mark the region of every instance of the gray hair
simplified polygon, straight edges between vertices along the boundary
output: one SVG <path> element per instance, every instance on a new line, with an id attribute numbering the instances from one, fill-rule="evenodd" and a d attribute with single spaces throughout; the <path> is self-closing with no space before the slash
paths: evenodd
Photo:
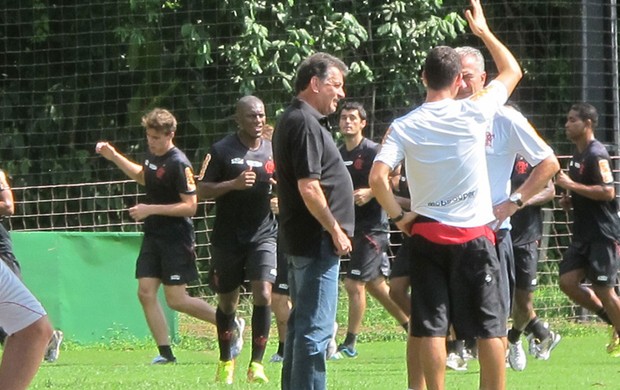
<path id="1" fill-rule="evenodd" d="M 472 56 L 475 58 L 478 69 L 481 73 L 485 71 L 485 62 L 484 57 L 481 52 L 481 51 L 475 48 L 468 46 L 462 46 L 455 49 L 461 58 L 468 56 Z"/>

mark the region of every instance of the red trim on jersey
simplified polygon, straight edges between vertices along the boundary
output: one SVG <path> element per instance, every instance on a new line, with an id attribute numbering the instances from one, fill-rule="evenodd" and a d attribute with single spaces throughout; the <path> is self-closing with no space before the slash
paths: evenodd
<path id="1" fill-rule="evenodd" d="M 430 241 L 438 244 L 447 245 L 462 244 L 483 236 L 486 237 L 495 245 L 496 239 L 494 231 L 486 225 L 484 226 L 468 228 L 455 227 L 436 222 L 419 222 L 413 224 L 411 228 L 411 235 L 419 235 Z"/>

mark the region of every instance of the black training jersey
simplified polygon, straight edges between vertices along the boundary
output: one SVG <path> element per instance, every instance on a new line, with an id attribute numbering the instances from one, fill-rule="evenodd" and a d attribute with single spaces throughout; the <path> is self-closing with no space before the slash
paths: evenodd
<path id="1" fill-rule="evenodd" d="M 510 222 L 512 227 L 511 234 L 513 245 L 523 245 L 540 240 L 542 236 L 542 228 L 543 222 L 541 206 L 532 205 L 520 209 L 510 217 Z M 529 176 L 533 168 L 522 155 L 517 155 L 511 176 L 511 187 L 513 192 L 521 186 Z"/>
<path id="2" fill-rule="evenodd" d="M 608 201 L 596 201 L 573 192 L 571 195 L 574 215 L 573 230 L 574 241 L 594 241 L 604 237 L 614 240 L 620 239 L 620 218 L 618 214 L 618 206 L 616 200 Z M 569 164 L 569 176 L 573 181 L 587 185 L 596 185 L 613 186 L 613 175 L 611 169 L 611 163 L 609 155 L 604 145 L 597 140 L 593 140 L 582 153 L 575 152 Z"/>
<path id="3" fill-rule="evenodd" d="M 369 174 L 379 146 L 378 144 L 364 137 L 359 145 L 350 151 L 346 150 L 346 145 L 342 145 L 339 150 L 345 165 L 351 177 L 354 189 L 365 188 L 369 188 Z M 372 198 L 369 202 L 362 206 L 355 205 L 355 230 L 360 232 L 373 230 L 377 231 L 389 231 L 389 227 L 387 219 L 387 215 L 375 198 Z"/>
<path id="4" fill-rule="evenodd" d="M 280 232 L 285 253 L 293 255 L 315 257 L 320 254 L 320 245 L 324 231 L 323 227 L 309 212 L 298 190 L 298 180 L 303 179 L 314 179 L 318 180 L 325 196 L 329 209 L 342 228 L 349 236 L 353 236 L 355 218 L 351 179 L 331 135 L 327 127 L 327 118 L 307 103 L 295 98 L 283 114 L 277 124 L 274 133 L 274 155 L 278 172 L 278 187 Z"/>
<path id="5" fill-rule="evenodd" d="M 272 146 L 270 141 L 262 139 L 260 146 L 255 150 L 248 149 L 240 140 L 237 134 L 231 134 L 212 145 L 210 152 L 211 159 L 204 175 L 200 180 L 206 182 L 221 182 L 235 179 L 250 166 L 256 174 L 256 182 L 252 187 L 244 190 L 233 190 L 216 198 L 216 214 L 213 232 L 211 239 L 214 245 L 221 247 L 237 249 L 241 245 L 259 242 L 270 237 L 277 237 L 277 222 L 270 208 L 271 188 L 270 181 L 274 174 L 275 167 L 272 155 Z"/>
<path id="6" fill-rule="evenodd" d="M 146 190 L 146 204 L 174 204 L 181 201 L 180 194 L 195 195 L 196 187 L 191 164 L 183 152 L 174 147 L 161 156 L 156 156 L 149 152 L 144 162 L 144 174 Z M 166 235 L 173 229 L 190 229 L 187 231 L 193 231 L 192 223 L 190 217 L 177 217 L 158 215 L 152 215 L 146 218 L 144 225 L 144 232 L 149 234 Z"/>

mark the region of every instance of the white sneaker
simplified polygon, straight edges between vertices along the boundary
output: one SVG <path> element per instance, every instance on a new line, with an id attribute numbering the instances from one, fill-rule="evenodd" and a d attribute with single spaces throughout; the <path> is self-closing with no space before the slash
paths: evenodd
<path id="1" fill-rule="evenodd" d="M 328 360 L 332 359 L 333 360 L 337 360 L 341 357 L 336 357 L 336 355 L 338 355 L 336 339 L 337 332 L 338 330 L 338 326 L 337 322 L 334 322 L 334 326 L 332 339 L 330 341 L 326 350 L 326 359 Z"/>
<path id="2" fill-rule="evenodd" d="M 238 356 L 239 356 L 243 347 L 244 342 L 243 337 L 243 333 L 245 329 L 245 320 L 240 317 L 236 317 L 235 320 L 236 327 L 233 333 L 233 337 L 231 341 L 231 356 L 234 360 Z"/>
<path id="3" fill-rule="evenodd" d="M 516 371 L 522 371 L 525 369 L 527 360 L 522 344 L 522 342 L 520 339 L 515 343 L 508 343 L 509 352 L 508 355 L 508 361 L 512 369 Z"/>
<path id="4" fill-rule="evenodd" d="M 54 362 L 58 359 L 60 352 L 60 347 L 63 340 L 64 335 L 62 331 L 58 330 L 54 330 L 51 338 L 48 345 L 46 352 L 44 356 L 44 360 L 48 362 Z"/>
<path id="5" fill-rule="evenodd" d="M 548 360 L 550 356 L 551 351 L 557 346 L 561 339 L 561 336 L 557 333 L 551 331 L 549 336 L 536 345 L 536 358 L 542 360 Z"/>
<path id="6" fill-rule="evenodd" d="M 466 371 L 467 369 L 467 363 L 461 356 L 456 353 L 452 352 L 447 356 L 446 363 L 446 367 L 456 371 Z"/>
<path id="7" fill-rule="evenodd" d="M 531 333 L 526 336 L 526 340 L 528 344 L 528 352 L 530 355 L 535 357 L 537 353 L 537 340 L 533 333 Z"/>

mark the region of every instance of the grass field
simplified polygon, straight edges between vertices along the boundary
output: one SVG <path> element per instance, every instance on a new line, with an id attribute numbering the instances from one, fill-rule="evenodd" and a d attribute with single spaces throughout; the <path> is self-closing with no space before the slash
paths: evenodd
<path id="1" fill-rule="evenodd" d="M 119 342 L 104 345 L 83 347 L 68 343 L 64 346 L 59 360 L 52 364 L 44 363 L 32 384 L 31 389 L 127 389 L 252 389 L 279 389 L 281 364 L 265 363 L 266 369 L 271 382 L 265 385 L 249 385 L 244 378 L 250 353 L 246 347 L 238 360 L 236 373 L 237 383 L 231 387 L 213 384 L 217 355 L 213 342 L 186 336 L 175 349 L 179 364 L 166 366 L 152 366 L 148 364 L 156 352 L 150 342 L 127 343 Z M 524 372 L 514 372 L 508 369 L 507 388 L 511 390 L 548 389 L 620 389 L 620 359 L 610 358 L 603 350 L 608 337 L 604 327 L 594 325 L 586 326 L 565 324 L 559 328 L 564 337 L 549 361 L 528 360 L 528 366 Z M 403 337 L 396 337 L 400 340 L 378 341 L 363 341 L 358 344 L 359 358 L 328 362 L 328 384 L 330 389 L 369 389 L 380 390 L 406 389 L 406 378 Z M 474 360 L 466 372 L 447 372 L 447 389 L 477 389 L 479 365 Z M 266 359 L 274 352 L 276 347 L 274 338 L 268 347 Z"/>

